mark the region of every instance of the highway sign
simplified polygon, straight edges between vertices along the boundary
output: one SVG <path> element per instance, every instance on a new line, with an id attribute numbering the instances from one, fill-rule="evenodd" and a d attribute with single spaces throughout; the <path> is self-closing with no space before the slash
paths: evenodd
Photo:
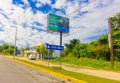
<path id="1" fill-rule="evenodd" d="M 69 33 L 69 19 L 67 18 L 56 15 L 52 14 L 49 14 L 48 17 L 48 30 L 50 31 L 61 32 L 65 33 Z"/>
<path id="2" fill-rule="evenodd" d="M 51 50 L 64 50 L 64 46 L 54 45 L 50 44 L 46 44 L 46 49 Z"/>

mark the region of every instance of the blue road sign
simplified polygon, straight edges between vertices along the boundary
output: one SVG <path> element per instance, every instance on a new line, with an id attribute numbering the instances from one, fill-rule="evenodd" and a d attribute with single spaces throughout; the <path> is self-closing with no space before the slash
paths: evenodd
<path id="1" fill-rule="evenodd" d="M 20 54 L 20 50 L 16 49 L 16 54 Z"/>
<path id="2" fill-rule="evenodd" d="M 54 45 L 50 44 L 46 44 L 46 49 L 51 50 L 64 50 L 64 46 Z"/>

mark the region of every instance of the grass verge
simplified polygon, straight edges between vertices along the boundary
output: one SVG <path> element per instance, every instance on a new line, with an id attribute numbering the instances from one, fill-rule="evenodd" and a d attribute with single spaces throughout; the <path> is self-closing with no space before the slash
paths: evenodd
<path id="1" fill-rule="evenodd" d="M 26 65 L 30 66 L 39 70 L 41 70 L 48 73 L 53 75 L 58 76 L 65 79 L 73 82 L 74 83 L 88 83 L 86 82 L 91 83 L 120 83 L 120 81 L 112 80 L 98 77 L 94 76 L 92 76 L 80 73 L 73 72 L 62 69 L 58 67 L 48 67 L 43 65 L 37 64 L 30 62 L 29 62 L 25 60 L 17 59 L 13 59 L 16 60 L 18 62 L 19 62 Z"/>
<path id="2" fill-rule="evenodd" d="M 97 60 L 96 59 L 84 58 L 77 59 L 72 57 L 70 58 L 65 58 L 67 57 L 63 58 L 62 57 L 62 62 L 65 63 L 72 64 L 78 66 L 82 66 L 93 67 L 94 68 L 107 70 L 120 72 L 120 62 L 113 62 L 116 64 L 113 66 L 112 67 L 111 62 L 107 61 Z M 61 60 L 60 58 L 56 58 L 56 59 L 50 61 L 52 62 L 59 63 Z"/>

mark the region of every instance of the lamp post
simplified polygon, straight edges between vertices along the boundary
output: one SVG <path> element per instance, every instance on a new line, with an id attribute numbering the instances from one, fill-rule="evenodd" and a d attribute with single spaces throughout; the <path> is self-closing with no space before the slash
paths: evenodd
<path id="1" fill-rule="evenodd" d="M 17 33 L 17 27 L 16 26 L 12 26 L 10 27 L 15 27 L 15 35 L 14 46 L 14 54 L 13 58 L 15 58 L 16 52 L 16 45 Z"/>

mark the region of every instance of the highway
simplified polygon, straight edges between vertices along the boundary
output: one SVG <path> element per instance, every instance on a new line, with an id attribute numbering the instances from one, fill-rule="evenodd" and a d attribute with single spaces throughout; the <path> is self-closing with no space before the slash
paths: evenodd
<path id="1" fill-rule="evenodd" d="M 0 57 L 0 83 L 69 83 L 67 82 L 66 82 L 62 79 L 48 74 L 38 70 L 32 68 L 16 62 L 7 57 L 1 56 Z"/>

